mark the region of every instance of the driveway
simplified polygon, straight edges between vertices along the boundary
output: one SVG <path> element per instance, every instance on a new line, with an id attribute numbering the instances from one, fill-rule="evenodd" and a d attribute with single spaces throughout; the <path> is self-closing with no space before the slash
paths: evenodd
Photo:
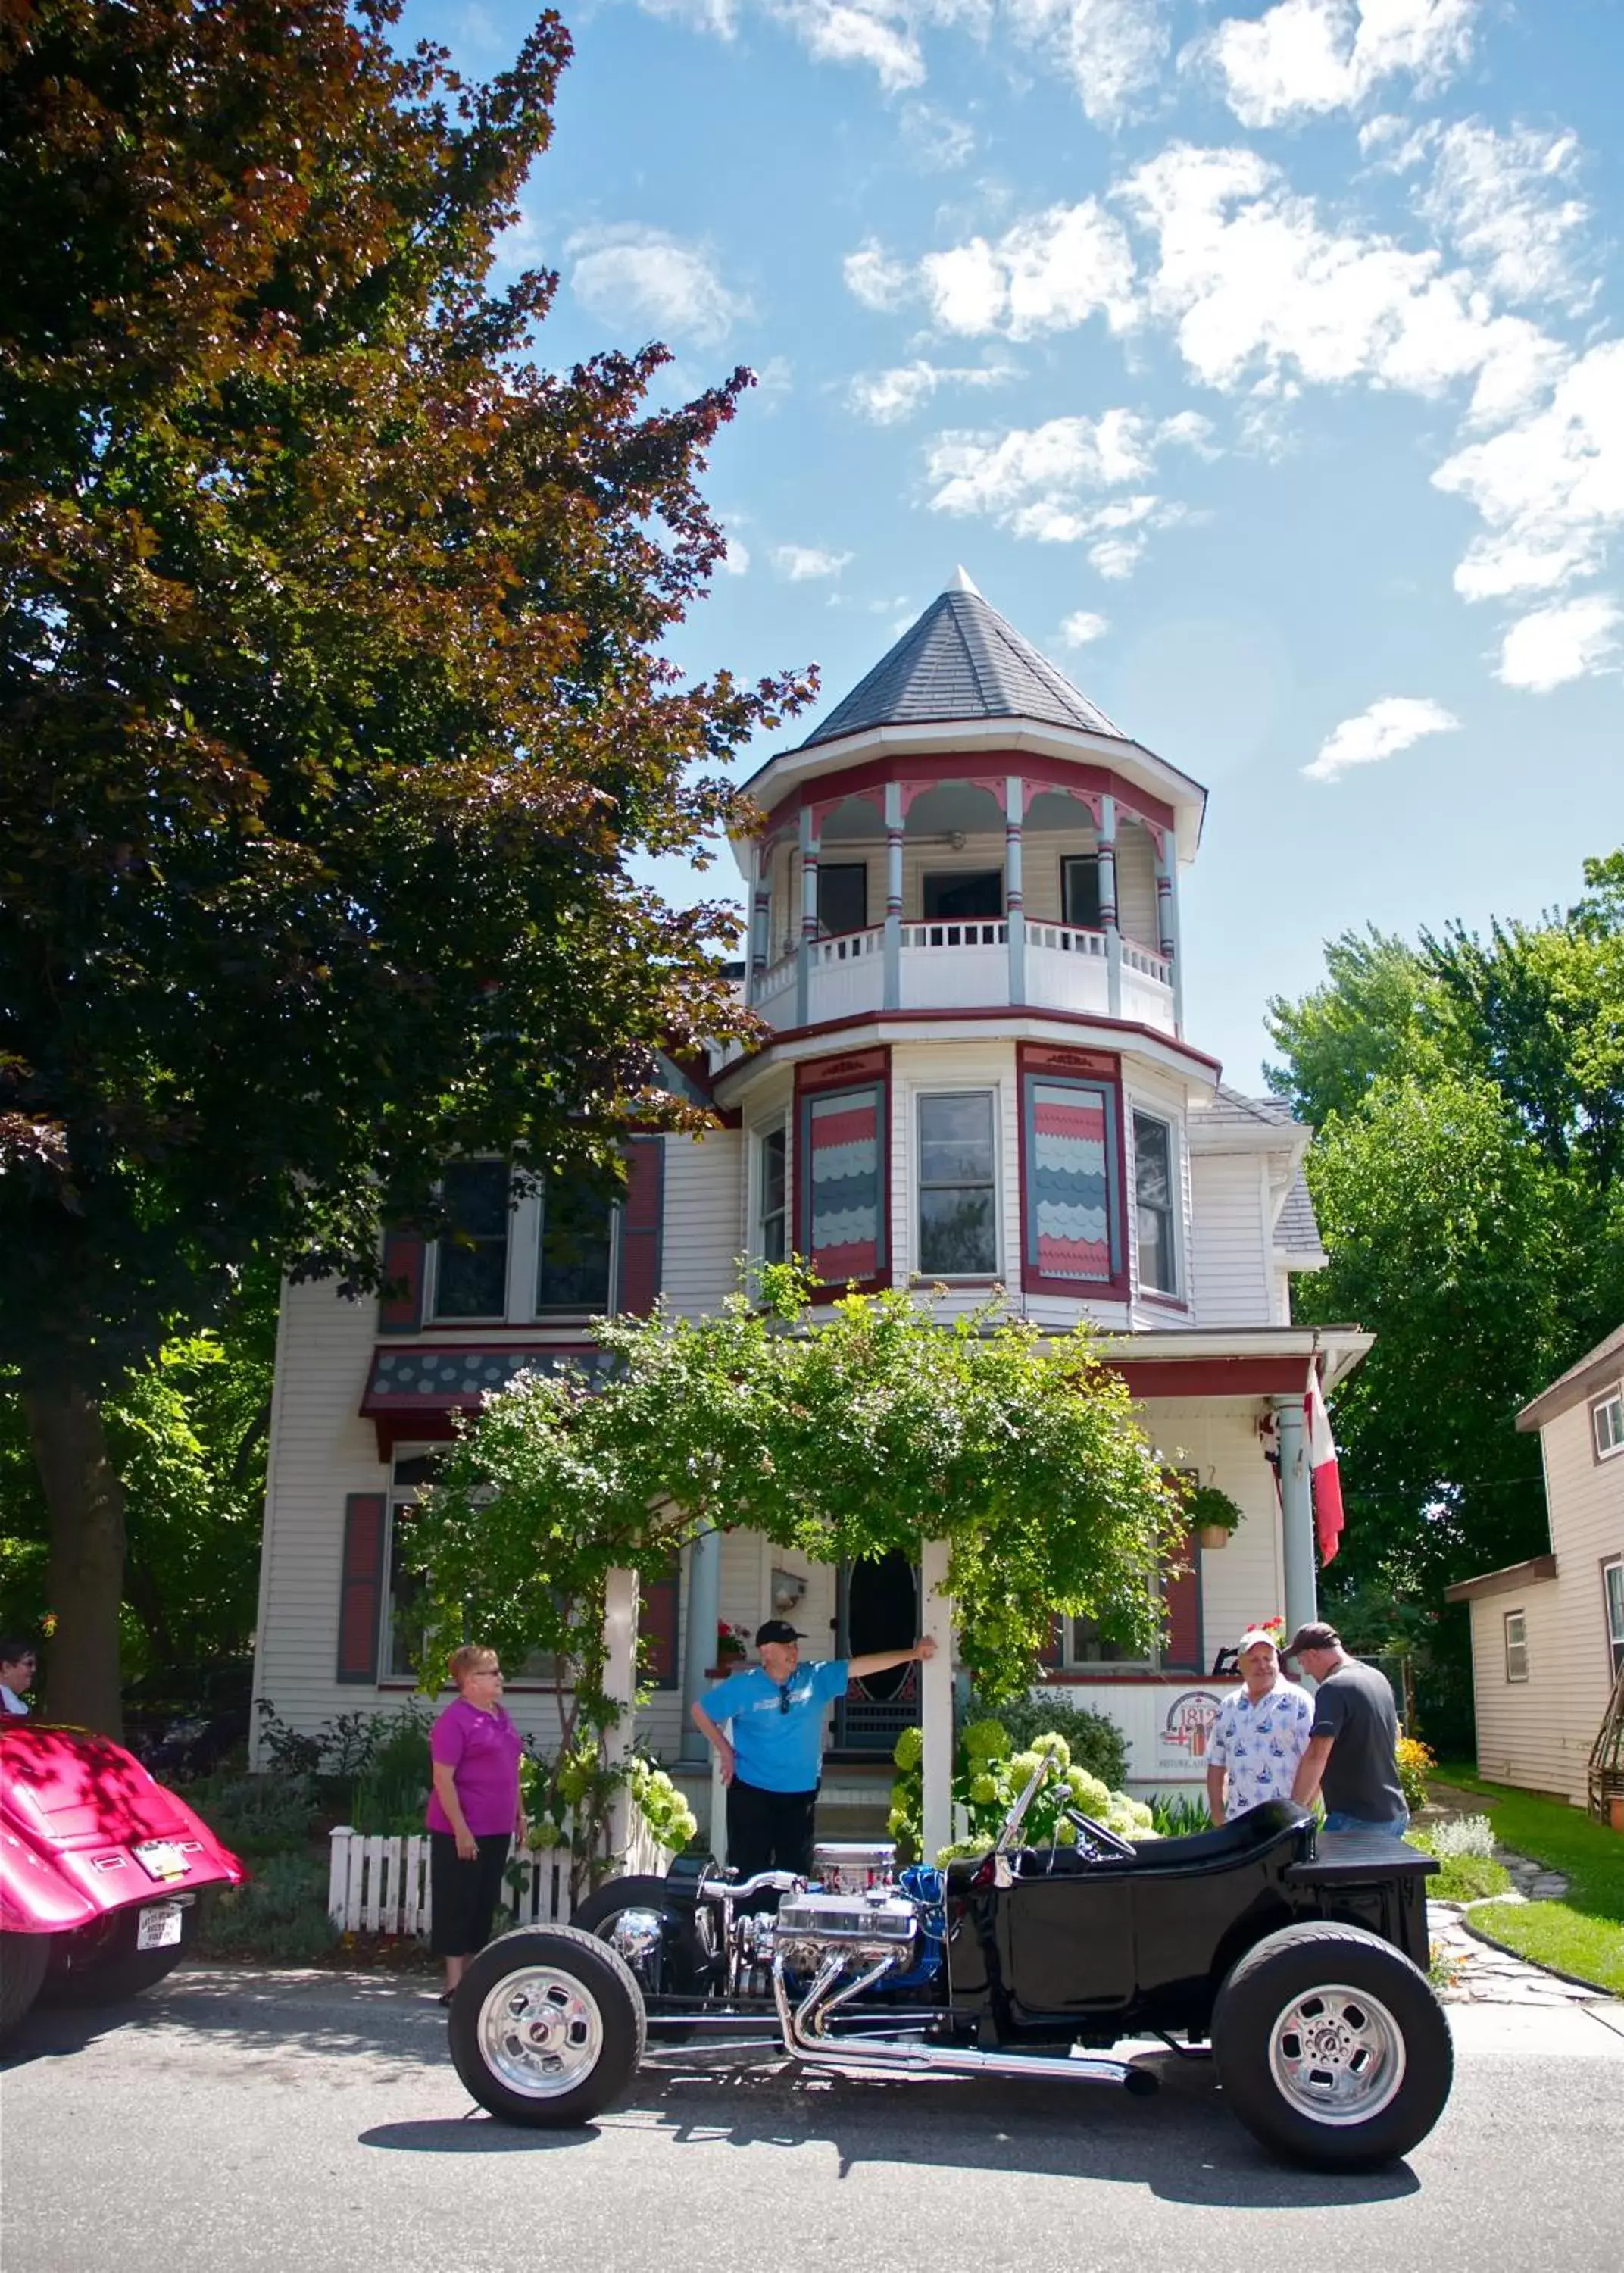
<path id="1" fill-rule="evenodd" d="M 472 2110 L 446 2060 L 445 2016 L 423 1985 L 357 1977 L 191 1968 L 146 1999 L 98 2016 L 38 2010 L 12 2040 L 3 2084 L 5 2262 L 33 2273 L 75 2273 L 113 2262 L 184 2273 L 276 2267 L 280 2273 L 656 2273 L 760 2262 L 774 2269 L 972 2266 L 994 2273 L 1149 2262 L 1190 2273 L 1345 2257 L 1390 2273 L 1479 2261 L 1498 2268 L 1613 2273 L 1624 2258 L 1624 2212 L 1616 2160 L 1624 2129 L 1624 2013 L 1591 2005 L 1453 2007 L 1458 2082 L 1442 2124 L 1407 2162 L 1376 2176 L 1332 2179 L 1273 2164 L 1226 2112 L 1209 2064 L 1159 2055 L 1160 2097 L 1138 2101 L 1106 2086 L 811 2078 L 779 2060 L 746 2067 L 722 2054 L 641 2074 L 627 2104 L 586 2131 L 555 2135 L 506 2129 Z"/>

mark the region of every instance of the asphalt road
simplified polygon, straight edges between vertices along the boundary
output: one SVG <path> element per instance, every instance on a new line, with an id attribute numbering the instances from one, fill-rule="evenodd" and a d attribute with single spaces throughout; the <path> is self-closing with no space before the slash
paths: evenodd
<path id="1" fill-rule="evenodd" d="M 151 1997 L 99 2015 L 36 2010 L 10 2044 L 0 2088 L 4 2263 L 17 2273 L 84 2273 L 114 2264 L 140 2273 L 678 2273 L 760 2265 L 767 2273 L 832 2267 L 1089 2269 L 1134 2262 L 1189 2273 L 1328 2262 L 1390 2273 L 1618 2273 L 1624 2265 L 1624 2025 L 1583 2011 L 1456 2010 L 1456 2088 L 1441 2126 L 1407 2162 L 1375 2177 L 1320 2177 L 1273 2164 L 1226 2112 L 1209 2066 L 1160 2057 L 1161 2096 L 1139 2101 L 1104 2085 L 810 2079 L 782 2063 L 643 2072 L 630 2103 L 588 2130 L 557 2135 L 505 2129 L 472 2109 L 446 2059 L 444 2014 L 417 1984 L 198 1969 L 182 1972 Z"/>

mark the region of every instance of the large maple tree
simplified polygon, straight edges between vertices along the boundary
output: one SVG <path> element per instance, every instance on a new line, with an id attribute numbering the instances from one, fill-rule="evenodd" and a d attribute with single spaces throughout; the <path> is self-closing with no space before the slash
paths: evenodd
<path id="1" fill-rule="evenodd" d="M 550 14 L 489 85 L 463 82 L 441 50 L 395 45 L 393 0 L 0 0 L 0 1362 L 14 1369 L 52 1518 L 50 1709 L 116 1729 L 123 1518 L 101 1402 L 171 1334 L 216 1317 L 251 1257 L 372 1284 L 385 1219 L 430 1219 L 436 1167 L 460 1148 L 532 1163 L 608 1151 L 620 1118 L 683 1111 L 660 1082 L 660 1052 L 735 1031 L 738 1015 L 715 956 L 720 910 L 670 911 L 628 876 L 633 851 L 699 848 L 728 811 L 724 761 L 807 691 L 797 680 L 685 682 L 664 649 L 723 549 L 697 485 L 707 446 L 750 381 L 745 371 L 679 409 L 655 408 L 656 345 L 552 372 L 532 358 L 557 278 L 497 267 L 498 239 L 548 138 L 568 34 Z"/>

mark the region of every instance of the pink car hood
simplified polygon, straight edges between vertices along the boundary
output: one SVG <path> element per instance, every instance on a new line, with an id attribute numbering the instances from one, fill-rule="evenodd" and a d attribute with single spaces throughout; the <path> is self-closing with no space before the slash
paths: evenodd
<path id="1" fill-rule="evenodd" d="M 122 1746 L 90 1731 L 16 1720 L 0 1726 L 0 1928 L 15 1932 L 67 1931 L 108 1911 L 214 1884 L 239 1884 L 247 1873 L 184 1802 L 161 1785 Z M 138 1849 L 160 1841 L 179 1854 L 163 1858 L 168 1869 L 162 1874 L 143 1864 Z"/>

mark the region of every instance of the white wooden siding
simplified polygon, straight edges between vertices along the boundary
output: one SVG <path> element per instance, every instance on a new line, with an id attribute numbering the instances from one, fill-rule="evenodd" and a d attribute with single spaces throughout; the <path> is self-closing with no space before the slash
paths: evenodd
<path id="1" fill-rule="evenodd" d="M 1192 1288 L 1197 1324 L 1201 1328 L 1277 1324 L 1269 1258 L 1269 1235 L 1265 1215 L 1266 1161 L 1255 1152 L 1216 1153 L 1198 1152 L 1191 1161 L 1193 1197 Z"/>
<path id="2" fill-rule="evenodd" d="M 700 1140 L 672 1135 L 664 1139 L 664 1180 L 662 1235 L 662 1290 L 673 1310 L 692 1318 L 718 1310 L 737 1285 L 736 1258 L 745 1248 L 743 1189 L 744 1138 L 737 1129 L 714 1129 Z"/>

